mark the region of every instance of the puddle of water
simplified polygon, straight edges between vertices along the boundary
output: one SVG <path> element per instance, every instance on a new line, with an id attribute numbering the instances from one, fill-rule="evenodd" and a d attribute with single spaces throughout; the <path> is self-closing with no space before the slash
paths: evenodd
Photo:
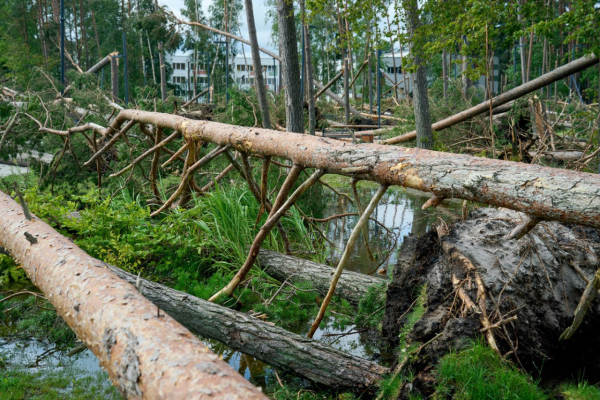
<path id="1" fill-rule="evenodd" d="M 0 342 L 0 352 L 9 356 L 11 364 L 33 369 L 36 368 L 48 368 L 59 369 L 72 368 L 76 369 L 79 377 L 94 377 L 99 373 L 103 371 L 99 364 L 98 360 L 92 352 L 88 349 L 71 357 L 67 356 L 67 352 L 53 345 L 38 341 L 33 340 L 31 341 L 22 341 Z"/>
<path id="2" fill-rule="evenodd" d="M 357 242 L 346 267 L 347 270 L 373 275 L 382 266 L 386 273 L 396 264 L 398 257 L 398 251 L 404 237 L 410 234 L 420 235 L 430 230 L 440 218 L 448 223 L 456 216 L 460 215 L 460 204 L 456 202 L 450 202 L 437 208 L 430 208 L 424 211 L 420 209 L 430 196 L 414 191 L 408 191 L 398 187 L 390 187 L 374 211 L 368 227 L 368 249 L 362 235 Z M 332 265 L 336 265 L 342 254 L 347 241 L 358 220 L 358 215 L 330 220 L 324 230 L 329 240 L 334 243 L 336 247 L 330 247 L 328 262 Z M 357 207 L 346 198 L 333 194 L 327 196 L 325 211 L 324 215 L 329 216 L 350 213 L 357 213 Z M 377 189 L 359 189 L 361 203 L 365 208 Z M 373 259 L 369 253 L 370 248 Z"/>
<path id="3" fill-rule="evenodd" d="M 13 174 L 18 175 L 26 174 L 29 168 L 16 166 L 14 165 L 0 164 L 0 177 L 8 176 Z"/>

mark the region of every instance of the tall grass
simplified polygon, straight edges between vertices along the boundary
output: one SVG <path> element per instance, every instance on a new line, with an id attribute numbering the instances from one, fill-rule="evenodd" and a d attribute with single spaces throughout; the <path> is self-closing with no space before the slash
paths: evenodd
<path id="1" fill-rule="evenodd" d="M 440 397 L 448 396 L 457 399 L 529 399 L 533 400 L 549 398 L 542 389 L 538 387 L 531 377 L 521 372 L 510 362 L 502 359 L 482 341 L 474 344 L 472 348 L 456 353 L 450 353 L 442 358 L 437 369 L 438 383 L 436 390 Z"/>

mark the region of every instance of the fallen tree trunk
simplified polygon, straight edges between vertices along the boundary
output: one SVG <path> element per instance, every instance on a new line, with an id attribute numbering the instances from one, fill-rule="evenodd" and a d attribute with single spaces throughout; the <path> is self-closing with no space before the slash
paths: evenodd
<path id="1" fill-rule="evenodd" d="M 193 332 L 203 337 L 214 339 L 234 349 L 254 357 L 278 369 L 288 371 L 318 383 L 341 389 L 364 390 L 371 388 L 383 377 L 387 369 L 375 363 L 353 356 L 314 340 L 299 336 L 279 327 L 274 326 L 246 314 L 229 309 L 153 282 L 142 280 L 142 293 L 145 297 Z M 105 266 L 122 279 L 135 285 L 137 277 L 116 267 L 105 264 Z"/>
<path id="2" fill-rule="evenodd" d="M 347 106 L 346 105 L 346 101 L 341 98 L 337 95 L 332 92 L 328 89 L 325 89 L 325 93 L 333 100 L 335 101 L 343 107 Z M 364 118 L 364 115 L 362 114 L 352 106 L 350 104 L 349 108 L 350 112 L 360 118 Z M 324 90 L 324 86 L 319 82 L 315 80 L 313 80 L 314 85 L 321 91 Z"/>
<path id="3" fill-rule="evenodd" d="M 544 151 L 540 153 L 534 151 L 530 151 L 529 154 L 534 157 L 539 155 L 544 158 L 551 160 L 570 161 L 574 161 L 579 159 L 584 156 L 584 152 L 578 151 L 568 150 L 570 151 Z"/>
<path id="4" fill-rule="evenodd" d="M 162 313 L 138 292 L 134 286 L 124 282 L 103 266 L 102 262 L 91 257 L 39 219 L 27 220 L 21 207 L 7 195 L 0 192 L 0 244 L 23 268 L 34 285 L 38 287 L 55 308 L 57 312 L 98 358 L 112 381 L 126 398 L 134 399 L 167 397 L 181 399 L 200 398 L 208 393 L 216 397 L 262 399 L 266 398 L 263 394 L 213 353 L 197 338 L 172 318 Z"/>
<path id="5" fill-rule="evenodd" d="M 426 363 L 418 360 L 413 365 L 417 379 L 413 384 L 425 397 L 429 395 L 427 382 L 430 372 L 422 370 L 450 351 L 458 351 L 467 347 L 480 335 L 493 347 L 531 372 L 555 380 L 571 379 L 577 372 L 585 370 L 586 378 L 595 381 L 600 375 L 598 327 L 600 323 L 600 302 L 593 303 L 572 339 L 560 341 L 559 337 L 573 321 L 573 314 L 588 282 L 597 270 L 600 257 L 600 236 L 597 230 L 578 227 L 573 228 L 557 222 L 541 222 L 519 240 L 506 239 L 507 235 L 527 219 L 525 215 L 504 209 L 482 208 L 471 212 L 469 219 L 450 227 L 447 232 L 443 225 L 419 238 L 409 237 L 404 241 L 392 280 L 388 287 L 383 329 L 384 338 L 393 346 L 398 344 L 400 332 L 419 293 L 415 288 L 425 287 L 426 311 L 406 338 L 407 344 L 424 343 L 439 334 L 444 334 L 424 350 Z"/>
<path id="6" fill-rule="evenodd" d="M 113 52 L 108 55 L 102 59 L 96 64 L 86 71 L 85 70 L 85 74 L 93 74 L 98 72 L 111 63 L 111 59 L 115 56 L 118 55 L 118 52 Z M 66 96 L 66 95 L 70 90 L 72 85 L 68 85 L 64 90 L 62 96 Z M 61 97 L 60 93 L 57 97 L 57 98 Z"/>
<path id="7" fill-rule="evenodd" d="M 105 130 L 115 132 L 127 120 L 139 123 L 152 124 L 182 132 L 187 140 L 210 142 L 220 145 L 231 145 L 238 150 L 270 157 L 280 157 L 306 168 L 322 169 L 334 174 L 349 175 L 390 185 L 398 185 L 433 193 L 444 198 L 459 198 L 525 212 L 534 217 L 596 227 L 600 227 L 600 179 L 598 175 L 513 162 L 482 158 L 459 154 L 452 154 L 412 148 L 405 148 L 371 144 L 351 144 L 321 137 L 254 128 L 239 127 L 214 122 L 190 120 L 176 115 L 125 109 L 115 119 L 112 125 Z"/>
<path id="8" fill-rule="evenodd" d="M 302 282 L 311 282 L 313 286 L 319 293 L 324 294 L 328 293 L 332 275 L 334 269 L 327 265 L 321 264 L 276 252 L 267 250 L 261 249 L 258 258 L 260 264 L 268 275 L 283 282 L 287 280 L 291 283 Z M 344 271 L 341 276 L 336 287 L 336 295 L 348 300 L 351 304 L 358 304 L 360 300 L 367 292 L 372 287 L 379 284 L 387 284 L 386 280 L 376 277 L 350 271 Z"/>
<path id="9" fill-rule="evenodd" d="M 318 98 L 324 93 L 340 78 L 344 75 L 344 69 L 342 69 L 339 73 L 332 78 L 327 84 L 321 86 L 321 89 L 316 94 L 314 98 L 316 99 Z"/>
<path id="10" fill-rule="evenodd" d="M 432 124 L 432 129 L 436 131 L 442 130 L 489 111 L 491 106 L 493 108 L 504 104 L 526 95 L 559 80 L 563 79 L 568 76 L 598 64 L 598 57 L 593 55 L 575 60 L 548 73 L 497 96 L 492 99 L 477 105 L 454 115 Z M 416 130 L 415 131 L 382 141 L 383 144 L 395 144 L 415 139 L 416 137 Z"/>

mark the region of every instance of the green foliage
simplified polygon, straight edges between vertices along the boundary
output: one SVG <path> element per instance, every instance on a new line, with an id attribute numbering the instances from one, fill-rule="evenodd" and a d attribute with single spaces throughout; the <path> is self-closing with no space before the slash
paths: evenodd
<path id="1" fill-rule="evenodd" d="M 67 367 L 46 367 L 34 370 L 10 365 L 0 373 L 0 392 L 3 400 L 33 399 L 38 400 L 61 400 L 65 398 L 76 400 L 100 399 L 113 400 L 123 399 L 110 382 L 106 373 L 99 373 L 95 376 L 80 377 L 76 369 Z M 4 355 L 0 355 L 0 361 Z"/>
<path id="2" fill-rule="evenodd" d="M 593 385 L 589 385 L 586 381 L 580 381 L 576 383 L 563 384 L 559 388 L 559 393 L 564 396 L 565 400 L 596 400 L 600 399 L 600 390 L 597 386 Z"/>
<path id="3" fill-rule="evenodd" d="M 384 282 L 380 284 L 370 287 L 365 295 L 360 300 L 357 314 L 354 320 L 355 324 L 359 326 L 381 329 L 384 313 L 387 286 Z"/>
<path id="4" fill-rule="evenodd" d="M 24 271 L 21 267 L 16 264 L 12 258 L 6 255 L 0 253 L 0 283 L 6 286 L 10 282 L 21 282 L 26 279 L 26 275 Z"/>
<path id="5" fill-rule="evenodd" d="M 17 338 L 26 339 L 34 337 L 40 340 L 47 340 L 61 346 L 68 346 L 73 344 L 75 339 L 75 334 L 55 312 L 49 302 L 35 298 L 32 296 L 19 296 L 4 302 L 0 303 L 0 321 L 5 328 L 1 330 L 3 334 Z M 35 288 L 26 288 L 30 290 L 35 290 Z"/>
<path id="6" fill-rule="evenodd" d="M 442 358 L 437 368 L 438 383 L 436 387 L 437 395 L 441 398 L 451 397 L 457 399 L 544 399 L 548 397 L 536 384 L 531 377 L 521 372 L 511 363 L 501 358 L 483 342 L 477 342 L 473 347 L 458 353 L 450 353 Z"/>

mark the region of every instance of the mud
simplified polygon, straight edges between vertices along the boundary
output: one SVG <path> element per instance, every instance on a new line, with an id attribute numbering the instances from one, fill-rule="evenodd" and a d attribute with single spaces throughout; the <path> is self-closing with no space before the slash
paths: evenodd
<path id="1" fill-rule="evenodd" d="M 597 333 L 600 326 L 600 301 L 596 299 L 587 313 L 581 326 L 570 340 L 559 342 L 559 336 L 572 323 L 574 311 L 586 286 L 585 282 L 572 266 L 577 264 L 590 279 L 599 266 L 600 237 L 597 231 L 588 228 L 572 227 L 556 222 L 542 222 L 520 240 L 505 240 L 504 236 L 525 218 L 524 214 L 504 209 L 485 208 L 472 211 L 468 220 L 449 227 L 447 234 L 440 238 L 435 230 L 420 237 L 409 237 L 405 239 L 388 291 L 383 333 L 390 346 L 397 347 L 400 328 L 406 321 L 406 313 L 423 285 L 427 284 L 426 312 L 408 336 L 408 341 L 424 343 L 440 332 L 445 332 L 442 337 L 426 347 L 413 365 L 417 378 L 414 384 L 425 395 L 431 387 L 427 373 L 437 360 L 451 349 L 459 350 L 481 335 L 481 315 L 468 310 L 458 296 L 452 283 L 452 273 L 461 281 L 462 287 L 472 300 L 477 303 L 477 286 L 473 275 L 455 261 L 451 261 L 441 247 L 443 241 L 454 246 L 475 265 L 487 289 L 486 309 L 491 324 L 515 315 L 517 320 L 492 331 L 501 353 L 537 377 L 547 380 L 581 377 L 582 370 L 589 382 L 600 382 L 600 337 Z"/>

